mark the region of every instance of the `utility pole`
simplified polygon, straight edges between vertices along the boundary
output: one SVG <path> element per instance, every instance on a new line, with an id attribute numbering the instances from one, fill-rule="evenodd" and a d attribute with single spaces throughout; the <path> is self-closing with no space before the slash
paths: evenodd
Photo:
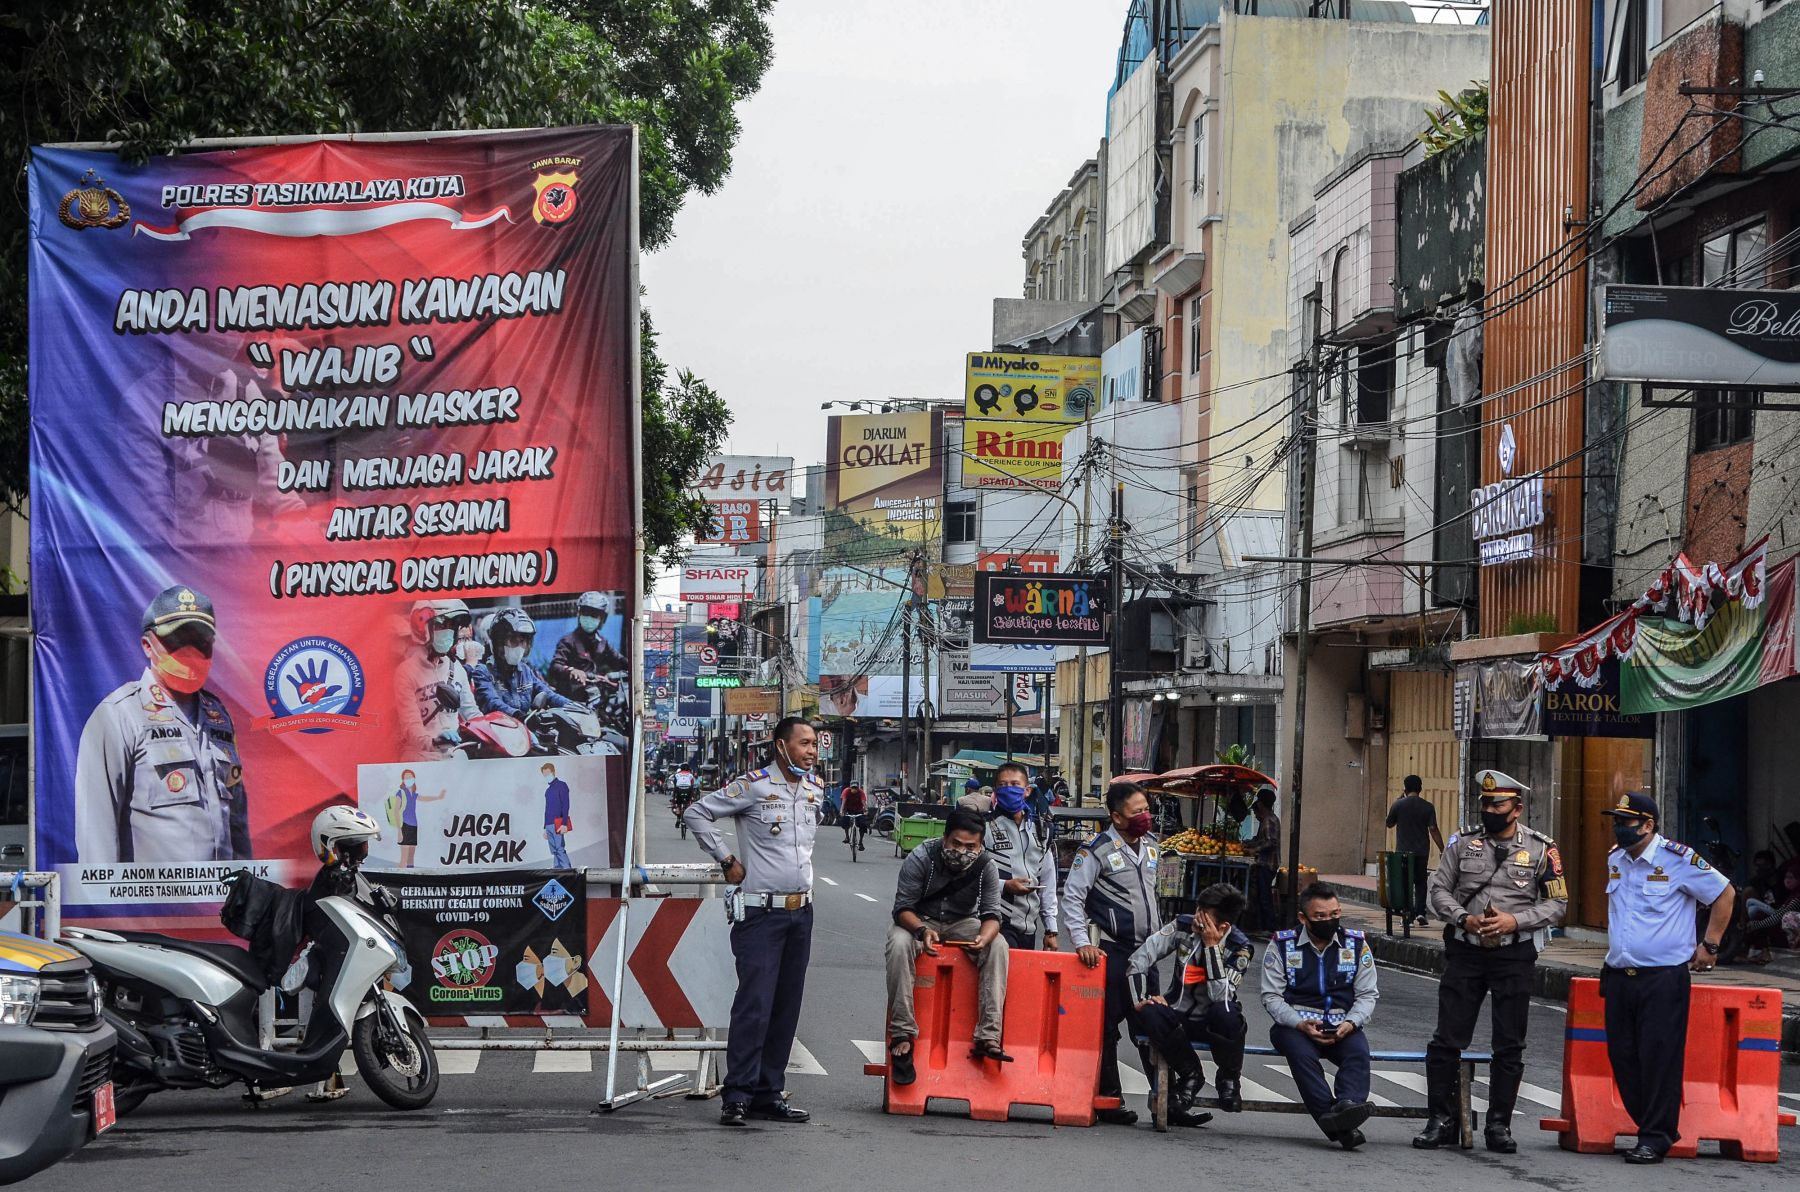
<path id="1" fill-rule="evenodd" d="M 911 735 L 910 696 L 910 686 L 912 655 L 912 614 L 911 569 L 909 565 L 908 585 L 903 597 L 902 624 L 903 639 L 899 779 L 901 797 L 907 797 L 907 779 L 909 767 L 909 744 Z"/>
<path id="2" fill-rule="evenodd" d="M 921 679 L 920 720 L 918 769 L 921 779 L 922 793 L 929 789 L 933 729 L 934 709 L 930 700 L 932 668 L 932 641 L 937 628 L 931 616 L 929 603 L 920 605 Z"/>
<path id="3" fill-rule="evenodd" d="M 1108 721 L 1110 764 L 1113 775 L 1125 772 L 1122 711 L 1123 677 L 1120 654 L 1123 637 L 1123 519 L 1124 483 L 1120 481 L 1115 483 L 1108 541 L 1111 616 L 1109 644 L 1109 678 Z"/>
<path id="4" fill-rule="evenodd" d="M 1051 702 L 1054 685 L 1054 673 L 1042 676 L 1040 683 L 1040 710 L 1043 734 L 1043 773 L 1045 780 L 1049 780 L 1052 762 L 1051 729 Z"/>
<path id="5" fill-rule="evenodd" d="M 1089 658 L 1087 645 L 1083 644 L 1078 649 L 1076 741 L 1077 745 L 1075 781 L 1069 786 L 1078 806 L 1084 805 L 1089 785 L 1089 746 L 1091 739 L 1091 720 L 1088 708 L 1088 676 Z M 1088 525 L 1092 483 L 1092 467 L 1084 460 L 1083 467 L 1083 504 L 1076 528 L 1077 538 L 1076 556 L 1082 569 L 1089 569 L 1088 550 Z"/>
<path id="6" fill-rule="evenodd" d="M 1305 735 L 1308 676 L 1312 639 L 1310 614 L 1314 536 L 1316 445 L 1316 420 L 1319 407 L 1319 389 L 1323 382 L 1320 304 L 1313 303 L 1314 323 L 1309 372 L 1300 417 L 1300 569 L 1296 639 L 1295 708 L 1292 756 L 1288 786 L 1290 825 L 1286 887 L 1280 920 L 1291 921 L 1298 905 Z"/>

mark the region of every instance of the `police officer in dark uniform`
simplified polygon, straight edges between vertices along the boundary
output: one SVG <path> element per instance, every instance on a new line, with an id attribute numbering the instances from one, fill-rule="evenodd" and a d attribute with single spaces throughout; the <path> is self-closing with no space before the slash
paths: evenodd
<path id="1" fill-rule="evenodd" d="M 818 751 L 815 729 L 799 717 L 785 717 L 773 733 L 774 765 L 742 776 L 691 804 L 682 815 L 698 844 L 724 868 L 726 880 L 738 887 L 727 895 L 738 984 L 731 1013 L 726 1075 L 722 1095 L 721 1124 L 742 1126 L 748 1118 L 803 1124 L 811 1115 L 783 1099 L 785 1072 L 799 1022 L 812 930 L 812 851 L 823 808 L 823 785 L 813 773 Z M 731 853 L 719 836 L 717 820 L 736 819 L 742 859 Z"/>
<path id="2" fill-rule="evenodd" d="M 1608 856 L 1609 947 L 1601 977 L 1607 1050 L 1621 1102 L 1638 1128 L 1637 1145 L 1623 1156 L 1629 1164 L 1657 1164 L 1678 1139 L 1692 972 L 1712 971 L 1736 901 L 1732 884 L 1693 850 L 1658 834 L 1658 806 L 1648 795 L 1626 792 L 1606 814 L 1613 817 L 1617 847 Z M 1711 905 L 1705 929 L 1696 936 L 1697 907 Z"/>
<path id="3" fill-rule="evenodd" d="M 1423 1150 L 1455 1144 L 1461 1135 L 1458 1114 L 1461 1051 L 1469 1044 L 1484 997 L 1492 998 L 1493 1060 L 1484 1140 L 1489 1151 L 1510 1154 L 1518 1150 L 1509 1128 L 1520 1085 L 1535 962 L 1550 928 L 1561 923 L 1566 910 L 1566 886 L 1554 841 L 1519 822 L 1525 785 L 1494 769 L 1477 773 L 1482 821 L 1452 835 L 1427 886 L 1430 910 L 1445 922 L 1446 969 L 1439 986 L 1438 1027 L 1427 1049 L 1429 1120 L 1412 1145 Z"/>

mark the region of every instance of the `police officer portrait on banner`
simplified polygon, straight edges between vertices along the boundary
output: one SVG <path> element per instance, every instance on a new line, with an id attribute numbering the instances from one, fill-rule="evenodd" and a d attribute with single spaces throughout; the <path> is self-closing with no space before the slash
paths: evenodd
<path id="1" fill-rule="evenodd" d="M 1458 1114 L 1462 1051 L 1470 1042 L 1484 998 L 1490 1002 L 1493 1058 L 1484 1135 L 1489 1152 L 1516 1153 L 1510 1125 L 1524 1071 L 1523 1058 L 1537 955 L 1547 943 L 1549 930 L 1562 922 L 1567 906 L 1566 880 L 1554 841 L 1519 821 L 1528 787 L 1498 770 L 1484 769 L 1476 775 L 1481 821 L 1451 834 L 1427 887 L 1430 911 L 1445 923 L 1445 971 L 1439 984 L 1437 1028 L 1427 1048 L 1429 1120 L 1412 1145 L 1423 1150 L 1457 1144 L 1461 1134 Z"/>
<path id="2" fill-rule="evenodd" d="M 1036 814 L 1030 803 L 1027 767 L 1010 760 L 998 766 L 991 806 L 985 814 L 984 848 L 994 857 L 1004 884 L 1004 922 L 1001 930 L 1010 948 L 1037 949 L 1041 931 L 1043 950 L 1056 951 L 1059 945 L 1056 859 L 1051 845 L 1048 816 Z"/>
<path id="3" fill-rule="evenodd" d="M 192 586 L 174 585 L 154 596 L 141 618 L 139 645 L 147 662 L 142 674 L 108 694 L 90 715 L 81 737 L 75 769 L 77 851 L 82 864 L 249 860 L 252 854 L 246 787 L 234 722 L 220 697 L 206 687 L 213 663 L 217 626 L 212 601 Z"/>
<path id="4" fill-rule="evenodd" d="M 1728 879 L 1691 848 L 1666 838 L 1657 830 L 1662 820 L 1656 802 L 1646 794 L 1627 791 L 1605 814 L 1613 818 L 1616 847 L 1607 855 L 1608 948 L 1600 980 L 1607 1051 L 1621 1103 L 1637 1127 L 1637 1145 L 1623 1155 L 1632 1164 L 1658 1164 L 1679 1138 L 1692 974 L 1713 971 L 1737 895 Z M 1710 907 L 1703 928 L 1696 930 L 1701 907 Z"/>
<path id="5" fill-rule="evenodd" d="M 1122 1080 L 1118 1060 L 1119 1030 L 1133 1010 L 1128 973 L 1131 955 L 1162 926 L 1156 890 L 1158 857 L 1147 795 L 1141 786 L 1130 782 L 1113 782 L 1104 794 L 1111 824 L 1075 853 L 1060 904 L 1060 915 L 1082 963 L 1090 969 L 1105 963 L 1102 1047 L 1098 1095 L 1122 1098 Z M 1110 1124 L 1134 1125 L 1137 1113 L 1122 1106 L 1099 1111 L 1099 1119 Z"/>
<path id="6" fill-rule="evenodd" d="M 811 1115 L 784 1099 L 785 1074 L 800 1015 L 813 926 L 813 845 L 824 807 L 824 788 L 813 769 L 818 755 L 817 735 L 809 722 L 790 715 L 775 725 L 770 766 L 746 773 L 688 805 L 682 816 L 698 845 L 722 866 L 729 888 L 725 898 L 738 983 L 732 1007 L 720 1123 L 739 1127 L 751 1119 L 803 1124 Z M 721 838 L 718 823 L 733 819 L 742 856 L 732 853 Z"/>
<path id="7" fill-rule="evenodd" d="M 970 1058 L 1011 1063 L 1001 1044 L 1010 948 L 1002 933 L 1003 882 L 997 858 L 983 847 L 984 816 L 961 806 L 949 814 L 943 836 L 914 847 L 900 867 L 885 950 L 888 1008 L 888 1052 L 895 1085 L 908 1085 L 916 1079 L 914 1047 L 919 1031 L 914 1012 L 915 967 L 920 954 L 939 956 L 943 945 L 955 943 L 977 970 L 977 1015 Z"/>
<path id="8" fill-rule="evenodd" d="M 1130 957 L 1128 975 L 1134 1008 L 1131 1020 L 1134 1033 L 1146 1036 L 1173 1076 L 1170 1120 L 1179 1125 L 1196 1126 L 1209 1122 L 1211 1116 L 1194 1108 L 1206 1082 L 1192 1045 L 1208 1043 L 1217 1071 L 1217 1103 L 1226 1112 L 1242 1111 L 1241 1078 L 1247 1029 L 1239 987 L 1254 958 L 1250 938 L 1237 926 L 1246 908 L 1245 896 L 1231 884 L 1215 883 L 1199 892 L 1194 913 L 1177 916 L 1150 936 Z M 1160 962 L 1172 955 L 1175 966 L 1163 993 L 1155 991 Z"/>
<path id="9" fill-rule="evenodd" d="M 1260 997 L 1271 1018 L 1270 1043 L 1285 1059 L 1305 1106 L 1327 1138 L 1349 1151 L 1367 1141 L 1360 1127 L 1373 1111 L 1369 1100 L 1371 1048 L 1365 1032 L 1379 997 L 1375 958 L 1363 932 L 1342 926 L 1340 901 L 1334 888 L 1316 881 L 1299 892 L 1299 926 L 1274 933 L 1264 955 Z M 1325 1080 L 1321 1061 L 1331 1061 L 1337 1069 L 1334 1086 Z"/>

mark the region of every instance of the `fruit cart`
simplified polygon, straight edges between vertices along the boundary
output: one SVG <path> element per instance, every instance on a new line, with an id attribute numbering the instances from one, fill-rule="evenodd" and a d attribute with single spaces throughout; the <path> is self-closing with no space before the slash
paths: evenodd
<path id="1" fill-rule="evenodd" d="M 1241 807 L 1246 809 L 1258 789 L 1276 784 L 1264 774 L 1240 765 L 1218 764 L 1177 769 L 1158 776 L 1151 785 L 1166 809 L 1184 827 L 1162 839 L 1158 877 L 1159 902 L 1164 917 L 1192 912 L 1200 890 L 1223 881 L 1250 896 L 1250 850 L 1238 840 L 1239 817 L 1228 813 Z"/>

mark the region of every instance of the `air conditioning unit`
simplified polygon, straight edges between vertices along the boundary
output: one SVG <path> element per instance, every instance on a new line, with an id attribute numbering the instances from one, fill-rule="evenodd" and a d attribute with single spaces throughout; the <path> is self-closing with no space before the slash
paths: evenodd
<path id="1" fill-rule="evenodd" d="M 1182 670 L 1207 670 L 1211 668 L 1211 658 L 1210 643 L 1202 634 L 1185 634 L 1180 641 L 1180 665 Z"/>

